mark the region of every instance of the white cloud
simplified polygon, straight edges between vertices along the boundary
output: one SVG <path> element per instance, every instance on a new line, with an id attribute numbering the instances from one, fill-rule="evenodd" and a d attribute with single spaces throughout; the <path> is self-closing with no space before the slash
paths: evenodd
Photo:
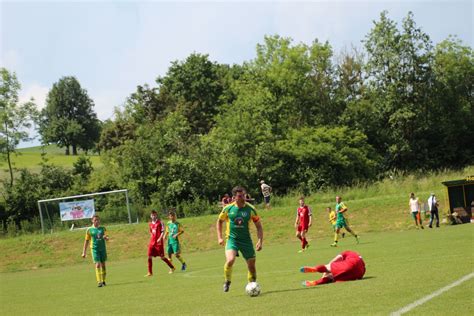
<path id="1" fill-rule="evenodd" d="M 34 83 L 29 85 L 22 89 L 20 93 L 19 98 L 20 103 L 24 103 L 30 101 L 31 98 L 34 98 L 34 101 L 37 106 L 39 110 L 45 107 L 46 102 L 46 98 L 49 91 L 49 88 L 36 83 Z"/>
<path id="2" fill-rule="evenodd" d="M 93 109 L 96 112 L 97 116 L 100 120 L 104 120 L 113 118 L 114 108 L 123 104 L 128 96 L 132 91 L 110 90 L 103 90 L 96 92 L 90 92 L 90 96 L 93 100 L 95 105 Z"/>

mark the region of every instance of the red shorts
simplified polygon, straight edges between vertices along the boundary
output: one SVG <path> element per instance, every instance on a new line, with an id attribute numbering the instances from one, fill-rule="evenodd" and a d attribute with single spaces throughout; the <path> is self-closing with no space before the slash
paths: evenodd
<path id="1" fill-rule="evenodd" d="M 307 231 L 309 226 L 307 225 L 298 225 L 297 230 L 298 232 Z"/>
<path id="2" fill-rule="evenodd" d="M 331 263 L 331 272 L 334 278 L 334 282 L 362 279 L 366 271 L 364 262 L 358 253 L 350 251 L 346 251 L 341 254 L 344 257 L 339 260 Z"/>
<path id="3" fill-rule="evenodd" d="M 155 257 L 159 256 L 160 257 L 164 256 L 164 248 L 162 243 L 158 244 L 154 243 L 156 244 L 149 244 L 148 249 L 148 256 L 152 256 Z"/>

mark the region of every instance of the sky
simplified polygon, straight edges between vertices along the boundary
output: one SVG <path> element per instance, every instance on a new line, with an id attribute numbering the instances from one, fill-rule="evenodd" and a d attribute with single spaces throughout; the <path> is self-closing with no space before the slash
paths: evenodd
<path id="1" fill-rule="evenodd" d="M 336 54 L 352 46 L 362 47 L 361 42 L 370 31 L 383 10 L 388 10 L 389 18 L 400 24 L 411 10 L 418 27 L 428 34 L 435 45 L 451 35 L 456 35 L 466 45 L 474 47 L 473 0 L 447 1 L 409 0 L 389 1 L 380 0 L 312 1 L 138 1 L 127 0 L 79 1 L 10 1 L 0 0 L 0 65 L 15 73 L 22 86 L 19 101 L 24 102 L 33 97 L 39 108 L 44 108 L 47 94 L 54 83 L 64 76 L 75 76 L 94 102 L 94 110 L 101 120 L 113 118 L 114 108 L 122 106 L 128 96 L 136 90 L 137 85 L 149 84 L 154 87 L 156 78 L 165 75 L 172 61 L 182 61 L 192 53 L 208 54 L 211 61 L 228 64 L 238 64 L 255 58 L 256 45 L 263 42 L 265 35 L 278 35 L 292 38 L 295 43 L 310 43 L 317 39 L 321 42 L 328 41 L 333 47 Z M 22 143 L 20 148 L 41 144 L 38 138 L 32 142 Z"/>

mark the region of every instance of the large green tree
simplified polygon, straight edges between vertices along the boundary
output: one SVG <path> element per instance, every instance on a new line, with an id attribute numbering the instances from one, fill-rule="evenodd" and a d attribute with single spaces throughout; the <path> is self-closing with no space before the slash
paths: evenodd
<path id="1" fill-rule="evenodd" d="M 100 132 L 100 122 L 97 118 L 96 114 L 93 110 L 94 103 L 88 95 L 86 90 L 82 88 L 76 77 L 64 77 L 54 84 L 47 97 L 46 106 L 43 110 L 39 130 L 44 143 L 54 143 L 61 147 L 66 147 L 65 153 L 69 155 L 71 146 L 73 155 L 77 155 L 77 149 L 81 148 L 86 151 L 94 147 L 99 138 Z"/>
<path id="2" fill-rule="evenodd" d="M 15 74 L 10 72 L 4 68 L 0 68 L 0 151 L 2 158 L 6 158 L 9 169 L 10 179 L 10 186 L 14 184 L 13 171 L 11 157 L 20 141 L 26 141 L 30 139 L 26 129 L 31 128 L 31 124 L 37 113 L 36 106 L 32 100 L 23 104 L 19 104 L 18 91 L 22 88 Z"/>

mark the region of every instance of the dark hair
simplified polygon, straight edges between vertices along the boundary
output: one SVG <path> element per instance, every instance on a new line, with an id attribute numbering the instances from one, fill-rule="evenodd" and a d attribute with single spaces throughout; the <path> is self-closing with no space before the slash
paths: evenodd
<path id="1" fill-rule="evenodd" d="M 168 212 L 168 215 L 172 215 L 176 216 L 176 213 L 174 209 L 170 209 Z"/>
<path id="2" fill-rule="evenodd" d="M 235 196 L 237 192 L 246 193 L 246 189 L 242 186 L 237 186 L 233 188 L 232 191 L 232 195 Z"/>
<path id="3" fill-rule="evenodd" d="M 96 214 L 92 216 L 91 220 L 93 220 L 95 218 L 99 218 L 100 219 L 99 215 L 96 215 Z"/>
<path id="4" fill-rule="evenodd" d="M 305 198 L 303 195 L 299 197 L 299 200 L 304 200 Z"/>
<path id="5" fill-rule="evenodd" d="M 158 215 L 158 212 L 157 211 L 153 209 L 152 211 L 151 209 L 151 214 L 153 214 Z"/>

